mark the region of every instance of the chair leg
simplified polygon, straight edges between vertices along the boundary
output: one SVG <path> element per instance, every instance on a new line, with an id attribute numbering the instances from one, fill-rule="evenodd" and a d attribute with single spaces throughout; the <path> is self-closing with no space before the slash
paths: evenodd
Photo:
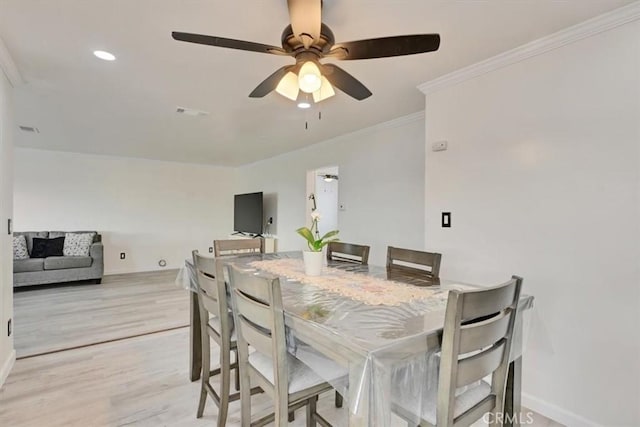
<path id="1" fill-rule="evenodd" d="M 220 389 L 220 401 L 218 415 L 218 427 L 225 427 L 228 412 L 230 389 L 230 352 L 227 347 L 223 345 L 221 348 L 220 359 L 221 374 Z"/>
<path id="2" fill-rule="evenodd" d="M 335 395 L 335 407 L 338 408 L 342 408 L 343 406 L 343 398 L 336 390 Z"/>
<path id="3" fill-rule="evenodd" d="M 250 374 L 248 370 L 248 349 L 246 346 L 242 349 L 238 348 L 238 369 L 240 373 L 240 391 L 241 413 L 241 427 L 250 427 L 251 423 L 251 387 Z M 242 345 L 239 342 L 238 345 Z"/>
<path id="4" fill-rule="evenodd" d="M 199 404 L 197 412 L 197 418 L 202 418 L 204 409 L 205 407 L 207 396 L 207 392 L 203 385 L 201 389 Z"/>
<path id="5" fill-rule="evenodd" d="M 316 424 L 316 406 L 317 396 L 315 396 L 308 400 L 306 415 L 306 426 L 309 427 L 314 427 Z"/>
<path id="6" fill-rule="evenodd" d="M 238 350 L 236 349 L 234 350 L 235 356 L 235 361 L 238 365 L 235 369 L 235 376 L 234 380 L 235 384 L 235 391 L 239 391 L 240 389 L 240 378 L 239 373 L 238 354 Z"/>
<path id="7" fill-rule="evenodd" d="M 201 389 L 200 399 L 197 412 L 197 419 L 202 417 L 206 402 L 208 392 L 206 386 L 210 379 L 209 375 L 210 365 L 210 346 L 208 333 L 201 338 L 202 346 L 201 352 L 202 362 Z"/>

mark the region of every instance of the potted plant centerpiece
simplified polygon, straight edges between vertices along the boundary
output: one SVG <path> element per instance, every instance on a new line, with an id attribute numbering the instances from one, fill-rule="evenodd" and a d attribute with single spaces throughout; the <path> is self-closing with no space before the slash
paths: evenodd
<path id="1" fill-rule="evenodd" d="M 329 231 L 321 237 L 318 227 L 318 222 L 320 219 L 320 215 L 316 210 L 311 213 L 312 224 L 311 222 L 311 228 L 306 227 L 302 227 L 296 230 L 307 242 L 309 250 L 303 251 L 303 256 L 305 268 L 305 274 L 309 276 L 317 276 L 321 274 L 323 259 L 323 249 L 328 243 L 339 240 L 335 236 L 340 232 L 337 230 Z"/>

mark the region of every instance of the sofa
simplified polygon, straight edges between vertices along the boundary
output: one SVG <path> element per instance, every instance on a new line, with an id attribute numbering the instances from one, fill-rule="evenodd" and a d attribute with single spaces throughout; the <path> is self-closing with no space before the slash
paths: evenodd
<path id="1" fill-rule="evenodd" d="M 104 264 L 103 247 L 101 235 L 94 231 L 73 231 L 73 233 L 95 233 L 90 249 L 89 256 L 52 256 L 45 258 L 33 258 L 13 260 L 13 269 L 14 287 L 89 280 L 94 280 L 97 284 L 101 283 L 104 271 Z M 39 232 L 14 232 L 15 236 L 24 234 L 29 255 L 33 249 L 33 237 L 48 238 L 54 238 L 64 236 L 68 232 L 58 231 L 43 231 Z"/>

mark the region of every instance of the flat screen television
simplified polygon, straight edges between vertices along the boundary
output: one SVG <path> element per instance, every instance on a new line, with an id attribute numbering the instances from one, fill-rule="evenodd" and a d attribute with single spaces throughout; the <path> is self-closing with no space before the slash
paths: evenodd
<path id="1" fill-rule="evenodd" d="M 261 235 L 263 231 L 263 192 L 255 192 L 257 193 L 239 194 L 234 196 L 234 231 L 238 233 Z"/>

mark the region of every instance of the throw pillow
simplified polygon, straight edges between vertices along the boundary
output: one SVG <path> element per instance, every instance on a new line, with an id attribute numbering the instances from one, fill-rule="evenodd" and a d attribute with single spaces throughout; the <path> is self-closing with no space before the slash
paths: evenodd
<path id="1" fill-rule="evenodd" d="M 54 238 L 49 238 L 47 249 L 47 256 L 63 256 L 63 250 L 65 238 L 64 236 Z"/>
<path id="2" fill-rule="evenodd" d="M 45 238 L 33 238 L 33 243 L 31 255 L 31 258 L 44 258 L 52 256 L 63 256 L 64 237 L 59 237 L 51 239 Z"/>
<path id="3" fill-rule="evenodd" d="M 66 233 L 65 237 L 64 242 L 63 252 L 64 256 L 89 256 L 90 249 L 95 233 L 84 233 L 80 234 L 74 233 Z"/>
<path id="4" fill-rule="evenodd" d="M 28 259 L 29 255 L 27 247 L 26 239 L 24 235 L 13 236 L 13 259 L 16 260 Z"/>

